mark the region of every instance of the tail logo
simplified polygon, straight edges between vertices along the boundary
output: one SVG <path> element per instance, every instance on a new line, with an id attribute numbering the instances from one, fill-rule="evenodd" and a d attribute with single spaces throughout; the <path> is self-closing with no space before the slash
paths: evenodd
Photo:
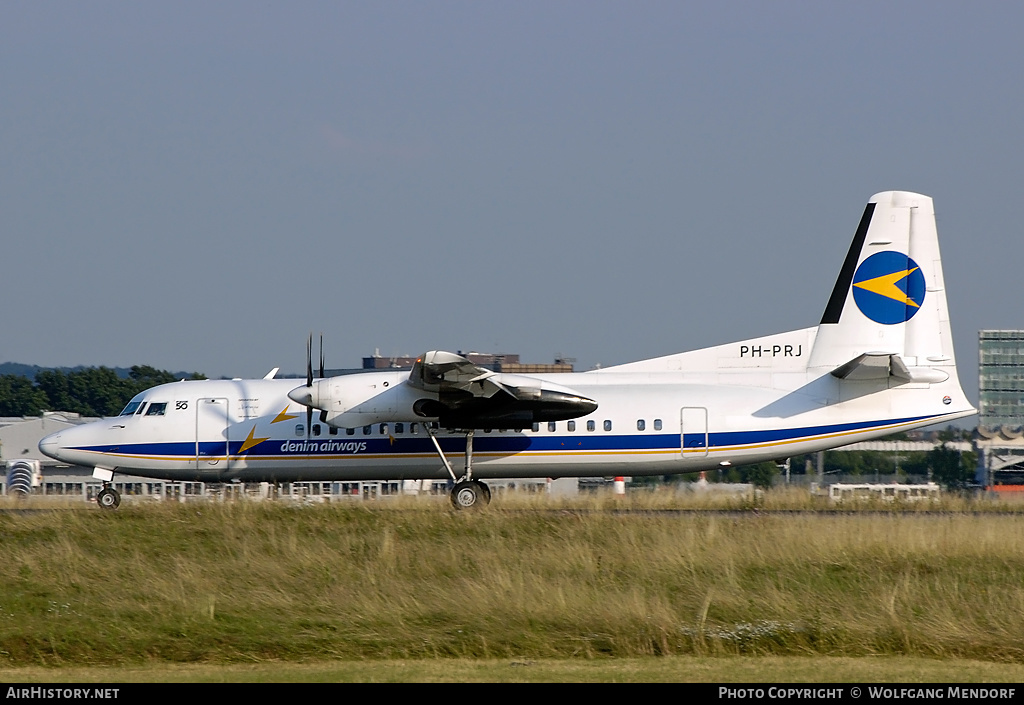
<path id="1" fill-rule="evenodd" d="M 853 293 L 856 304 L 862 313 L 873 321 L 886 325 L 898 324 L 909 320 L 919 311 L 925 296 L 925 278 L 916 262 L 905 254 L 893 251 L 885 251 L 874 254 L 863 261 L 856 271 L 853 281 Z"/>

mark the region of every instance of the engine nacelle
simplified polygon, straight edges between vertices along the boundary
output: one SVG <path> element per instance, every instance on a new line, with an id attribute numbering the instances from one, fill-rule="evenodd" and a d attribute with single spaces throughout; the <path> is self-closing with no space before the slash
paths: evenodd
<path id="1" fill-rule="evenodd" d="M 363 399 L 358 403 L 340 412 L 328 412 L 327 423 L 333 426 L 351 428 L 377 423 L 393 421 L 402 421 L 413 422 L 426 420 L 421 412 L 424 406 L 437 405 L 437 395 L 422 391 L 403 383 L 388 387 L 374 395 Z"/>
<path id="2" fill-rule="evenodd" d="M 422 421 L 423 417 L 414 411 L 414 405 L 420 401 L 436 401 L 438 395 L 413 388 L 407 384 L 408 373 L 402 371 L 347 375 L 317 380 L 310 387 L 300 386 L 288 394 L 295 402 L 328 412 L 326 421 L 330 426 L 352 428 L 380 422 L 395 421 Z"/>
<path id="3" fill-rule="evenodd" d="M 410 384 L 408 375 L 400 370 L 377 373 L 357 374 L 317 380 L 310 385 L 295 388 L 288 395 L 294 401 L 326 412 L 326 423 L 334 427 L 353 428 L 377 423 L 438 421 L 441 425 L 451 428 L 523 428 L 535 423 L 576 418 L 592 413 L 597 407 L 597 403 L 580 395 L 572 389 L 542 380 L 518 375 L 493 375 L 483 378 L 484 384 L 477 384 L 476 380 L 449 386 L 437 385 L 438 391 Z"/>

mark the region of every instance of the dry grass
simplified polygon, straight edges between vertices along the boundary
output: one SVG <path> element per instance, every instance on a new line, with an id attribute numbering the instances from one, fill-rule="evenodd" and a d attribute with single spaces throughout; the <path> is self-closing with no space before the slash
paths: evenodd
<path id="1" fill-rule="evenodd" d="M 455 513 L 441 500 L 303 506 L 269 503 L 124 505 L 116 514 L 85 507 L 0 513 L 0 662 L 13 665 L 106 664 L 157 661 L 249 662 L 310 659 L 545 658 L 687 654 L 702 656 L 793 654 L 845 656 L 900 655 L 1024 662 L 1024 514 L 874 511 L 844 514 L 786 513 L 797 499 L 767 494 L 758 514 L 730 504 L 731 513 L 652 511 L 682 507 L 652 496 L 625 501 L 608 496 L 573 502 L 503 498 L 484 512 Z"/>

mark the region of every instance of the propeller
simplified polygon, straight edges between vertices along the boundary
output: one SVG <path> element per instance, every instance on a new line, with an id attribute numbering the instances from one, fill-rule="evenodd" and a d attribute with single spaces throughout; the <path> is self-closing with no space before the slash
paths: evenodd
<path id="1" fill-rule="evenodd" d="M 310 333 L 307 342 L 307 380 L 306 385 L 310 390 L 310 398 L 312 395 L 312 389 L 313 375 L 311 354 L 312 344 L 312 333 Z M 306 425 L 307 437 L 311 431 L 313 409 L 312 406 L 306 405 Z"/>
<path id="2" fill-rule="evenodd" d="M 303 402 L 306 407 L 306 421 L 307 437 L 311 431 L 313 412 L 313 406 L 308 402 L 312 401 L 313 372 L 312 357 L 312 340 L 313 334 L 310 333 L 307 340 L 307 359 L 306 374 L 307 402 Z M 323 350 L 323 336 L 321 332 L 320 342 L 319 379 L 325 378 L 325 366 Z M 327 423 L 327 410 L 321 410 L 319 416 L 319 420 L 323 423 Z"/>
<path id="3" fill-rule="evenodd" d="M 319 371 L 319 379 L 325 379 L 325 366 L 323 348 L 323 335 L 321 331 L 320 338 L 320 348 Z M 321 409 L 319 416 L 320 422 L 326 424 L 327 422 L 327 413 L 326 409 Z"/>

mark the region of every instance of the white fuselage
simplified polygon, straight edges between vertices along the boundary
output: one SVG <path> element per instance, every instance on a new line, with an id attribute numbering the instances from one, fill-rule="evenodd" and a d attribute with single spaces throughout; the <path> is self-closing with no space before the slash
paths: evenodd
<path id="1" fill-rule="evenodd" d="M 597 411 L 572 421 L 543 422 L 524 429 L 479 429 L 473 435 L 473 477 L 494 478 L 673 474 L 787 457 L 958 418 L 974 412 L 955 382 L 887 389 L 888 381 L 842 382 L 826 372 L 786 370 L 784 357 L 779 365 L 717 371 L 711 380 L 706 372 L 609 370 L 537 377 L 570 388 L 598 402 Z M 299 379 L 186 381 L 158 386 L 135 397 L 136 412 L 60 431 L 41 441 L 40 449 L 61 461 L 141 476 L 176 480 L 249 481 L 444 479 L 449 476 L 423 426 L 429 420 L 383 408 L 377 418 L 368 412 L 320 421 L 316 413 L 307 429 L 305 408 L 288 398 Z M 353 375 L 360 386 L 401 388 L 409 373 L 398 371 Z M 444 452 L 458 469 L 466 434 L 441 429 L 438 434 Z M 933 401 L 922 406 L 922 394 Z"/>

